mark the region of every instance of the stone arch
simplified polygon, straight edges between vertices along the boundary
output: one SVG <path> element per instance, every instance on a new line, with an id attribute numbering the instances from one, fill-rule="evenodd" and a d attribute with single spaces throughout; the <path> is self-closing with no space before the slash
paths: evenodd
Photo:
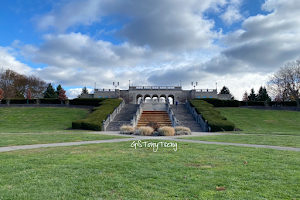
<path id="1" fill-rule="evenodd" d="M 140 94 L 139 93 L 136 97 L 136 100 L 137 104 L 140 104 L 143 99 L 143 96 Z"/>
<path id="2" fill-rule="evenodd" d="M 153 94 L 155 95 L 152 95 L 152 100 L 155 102 L 159 102 L 159 98 L 157 94 Z"/>
<path id="3" fill-rule="evenodd" d="M 160 94 L 159 101 L 165 103 L 167 98 L 166 95 L 162 94 L 161 96 Z"/>
<path id="4" fill-rule="evenodd" d="M 168 94 L 168 99 L 170 103 L 170 104 L 174 104 L 175 99 L 174 95 L 170 94 L 169 96 Z"/>
<path id="5" fill-rule="evenodd" d="M 151 101 L 152 100 L 151 95 L 147 94 L 143 96 L 145 97 L 143 98 L 145 103 L 146 102 L 148 101 L 149 103 L 149 99 Z"/>

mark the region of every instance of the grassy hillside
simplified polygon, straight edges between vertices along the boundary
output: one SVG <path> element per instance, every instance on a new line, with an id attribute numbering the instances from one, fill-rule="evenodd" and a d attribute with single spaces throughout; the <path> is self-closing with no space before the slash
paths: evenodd
<path id="1" fill-rule="evenodd" d="M 37 108 L 13 107 L 4 107 L 0 109 L 0 133 L 25 133 L 48 132 L 55 132 L 64 130 L 72 127 L 72 121 L 77 119 L 81 119 L 85 117 L 89 112 L 89 111 L 85 109 L 65 108 L 54 108 L 46 107 L 48 108 L 41 107 Z"/>
<path id="2" fill-rule="evenodd" d="M 242 108 L 217 108 L 221 113 L 224 116 L 230 121 L 234 122 L 237 128 L 242 130 L 242 133 L 261 134 L 269 134 L 292 135 L 300 135 L 300 112 L 292 111 L 283 111 L 265 110 Z"/>

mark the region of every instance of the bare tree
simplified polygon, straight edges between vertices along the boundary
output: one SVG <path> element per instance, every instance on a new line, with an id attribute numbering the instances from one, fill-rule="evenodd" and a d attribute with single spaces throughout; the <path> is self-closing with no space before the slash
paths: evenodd
<path id="1" fill-rule="evenodd" d="M 297 102 L 297 105 L 299 108 L 300 104 L 300 61 L 300 57 L 297 61 L 287 62 L 284 67 L 280 68 L 270 79 L 268 85 L 269 89 L 274 97 L 275 95 L 277 100 L 278 99 L 279 99 L 283 101 L 288 101 L 293 100 Z"/>
<path id="2" fill-rule="evenodd" d="M 248 96 L 248 92 L 247 94 L 246 90 L 243 96 L 242 101 L 247 102 L 249 100 Z"/>
<path id="3" fill-rule="evenodd" d="M 39 78 L 33 75 L 31 76 L 27 76 L 19 74 L 17 72 L 8 69 L 4 71 L 3 68 L 0 72 L 0 87 L 3 89 L 4 93 L 4 98 L 24 98 L 26 95 L 26 91 L 30 88 L 33 99 L 34 98 L 41 98 L 44 91 L 45 91 L 46 87 L 46 82 L 45 82 Z"/>
<path id="4" fill-rule="evenodd" d="M 0 103 L 3 98 L 4 91 L 0 88 Z"/>

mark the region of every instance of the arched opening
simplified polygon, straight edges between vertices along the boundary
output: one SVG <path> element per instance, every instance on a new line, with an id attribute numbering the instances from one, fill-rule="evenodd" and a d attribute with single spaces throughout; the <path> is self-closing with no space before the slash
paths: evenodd
<path id="1" fill-rule="evenodd" d="M 170 104 L 174 104 L 174 96 L 172 95 L 168 95 L 168 99 L 170 103 Z"/>
<path id="2" fill-rule="evenodd" d="M 201 97 L 204 98 L 206 98 L 206 96 Z"/>
<path id="3" fill-rule="evenodd" d="M 148 94 L 147 93 L 144 97 L 144 102 L 146 103 L 150 103 L 152 100 L 150 95 Z"/>
<path id="4" fill-rule="evenodd" d="M 143 98 L 144 97 L 140 94 L 139 93 L 136 97 L 136 103 L 139 104 L 142 102 Z"/>
<path id="5" fill-rule="evenodd" d="M 166 95 L 160 95 L 159 100 L 160 102 L 165 103 L 166 101 Z"/>
<path id="6" fill-rule="evenodd" d="M 152 97 L 152 102 L 159 102 L 158 95 L 154 94 Z"/>
<path id="7" fill-rule="evenodd" d="M 97 97 L 100 98 L 102 98 L 102 96 Z"/>

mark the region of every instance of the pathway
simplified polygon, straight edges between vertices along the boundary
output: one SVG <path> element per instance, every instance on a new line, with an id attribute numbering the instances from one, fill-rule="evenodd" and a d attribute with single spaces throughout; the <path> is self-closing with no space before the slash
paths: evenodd
<path id="1" fill-rule="evenodd" d="M 0 152 L 5 152 L 26 149 L 32 149 L 46 147 L 51 147 L 70 146 L 90 144 L 108 143 L 112 143 L 130 141 L 141 140 L 141 141 L 157 139 L 155 140 L 168 140 L 180 142 L 186 142 L 204 144 L 226 145 L 237 146 L 250 147 L 261 148 L 265 148 L 278 150 L 299 151 L 300 151 L 300 148 L 286 147 L 266 145 L 245 144 L 237 143 L 215 142 L 205 141 L 201 141 L 184 139 L 180 139 L 177 137 L 186 137 L 184 136 L 143 136 L 131 135 L 130 134 L 131 138 L 125 138 L 106 140 L 87 141 L 77 142 L 68 142 L 56 143 L 42 144 L 26 145 L 12 146 L 4 147 L 0 147 Z M 216 135 L 220 135 L 223 133 L 216 133 L 196 132 L 192 132 L 192 135 L 188 135 L 188 137 L 191 136 L 199 136 Z M 118 131 L 105 131 L 103 132 L 91 132 L 95 134 L 112 135 L 120 135 Z M 123 135 L 126 136 L 130 136 L 128 135 Z"/>

